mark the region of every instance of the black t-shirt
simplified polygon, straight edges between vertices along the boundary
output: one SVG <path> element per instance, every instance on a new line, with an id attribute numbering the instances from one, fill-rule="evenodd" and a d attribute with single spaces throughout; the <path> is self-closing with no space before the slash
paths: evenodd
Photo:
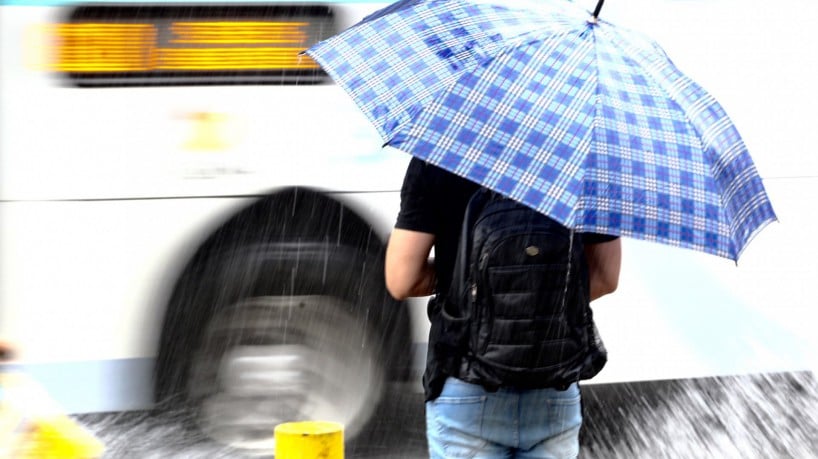
<path id="1" fill-rule="evenodd" d="M 401 192 L 401 205 L 395 228 L 435 234 L 435 267 L 437 278 L 436 293 L 447 292 L 451 280 L 466 207 L 470 198 L 479 188 L 477 184 L 414 157 L 408 166 Z M 432 353 L 433 343 L 428 346 L 427 365 L 424 381 L 427 401 L 435 399 L 439 394 L 446 376 L 445 370 L 438 366 Z M 613 236 L 591 233 L 581 233 L 582 241 L 587 244 L 599 243 L 617 239 Z"/>
<path id="2" fill-rule="evenodd" d="M 461 228 L 466 206 L 470 198 L 479 189 L 478 185 L 438 167 L 413 157 L 407 169 L 401 193 L 401 208 L 397 219 L 396 228 L 435 234 L 435 269 L 437 277 L 437 292 L 446 292 L 451 280 Z"/>
<path id="3" fill-rule="evenodd" d="M 414 157 L 408 166 L 401 192 L 401 205 L 395 228 L 435 234 L 435 266 L 438 279 L 437 288 L 438 292 L 446 292 L 450 283 L 465 210 L 469 199 L 479 187 L 477 184 Z M 593 233 L 580 233 L 583 243 L 590 244 L 606 242 L 616 239 L 616 236 Z"/>

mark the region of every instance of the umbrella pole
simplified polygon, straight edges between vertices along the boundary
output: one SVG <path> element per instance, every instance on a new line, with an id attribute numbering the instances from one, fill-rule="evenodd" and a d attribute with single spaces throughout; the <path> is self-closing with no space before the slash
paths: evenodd
<path id="1" fill-rule="evenodd" d="M 592 17 L 593 17 L 592 22 L 596 23 L 596 21 L 598 17 L 602 7 L 604 0 L 599 0 L 593 12 Z"/>

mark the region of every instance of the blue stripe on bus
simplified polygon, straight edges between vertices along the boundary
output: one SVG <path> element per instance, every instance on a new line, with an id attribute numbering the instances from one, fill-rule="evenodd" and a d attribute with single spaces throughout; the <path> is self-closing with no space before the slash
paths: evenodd
<path id="1" fill-rule="evenodd" d="M 38 382 L 58 405 L 69 414 L 134 410 L 150 408 L 153 404 L 152 379 L 154 362 L 154 358 L 136 358 L 99 361 L 87 361 L 27 364 L 8 364 L 0 366 L 0 371 L 20 371 Z"/>

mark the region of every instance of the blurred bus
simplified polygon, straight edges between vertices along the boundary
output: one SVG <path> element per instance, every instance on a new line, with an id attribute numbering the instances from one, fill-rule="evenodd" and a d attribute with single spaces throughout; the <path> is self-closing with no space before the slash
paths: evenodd
<path id="1" fill-rule="evenodd" d="M 239 448 L 268 448 L 273 425 L 285 420 L 315 418 L 343 421 L 349 439 L 370 421 L 387 382 L 416 381 L 423 364 L 428 326 L 424 299 L 398 303 L 385 292 L 382 270 L 385 241 L 395 219 L 407 154 L 381 150 L 381 139 L 348 98 L 300 50 L 347 27 L 384 4 L 364 1 L 285 2 L 279 1 L 74 2 L 54 0 L 3 1 L 0 13 L 0 336 L 18 346 L 17 365 L 37 377 L 71 414 L 184 406 L 190 408 L 206 435 Z M 731 15 L 739 1 L 663 1 L 606 4 L 607 13 L 656 35 L 679 65 L 722 101 L 748 142 L 781 221 L 760 233 L 737 265 L 711 256 L 630 240 L 624 241 L 624 263 L 620 291 L 595 303 L 595 314 L 611 357 L 607 367 L 592 383 L 624 384 L 628 382 L 809 369 L 815 344 L 811 328 L 815 305 L 809 288 L 818 276 L 818 250 L 810 243 L 818 191 L 815 129 L 800 115 L 816 105 L 816 50 L 805 28 L 794 27 L 780 10 L 766 7 Z M 762 39 L 754 29 L 762 20 L 768 30 Z M 673 14 L 673 22 L 655 20 Z"/>

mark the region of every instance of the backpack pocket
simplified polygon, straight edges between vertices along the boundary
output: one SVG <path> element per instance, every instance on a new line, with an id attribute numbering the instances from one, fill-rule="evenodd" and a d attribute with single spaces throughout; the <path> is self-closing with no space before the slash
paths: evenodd
<path id="1" fill-rule="evenodd" d="M 430 300 L 436 302 L 432 310 L 436 310 L 437 318 L 430 316 L 432 329 L 430 333 L 434 338 L 436 349 L 446 355 L 464 355 L 467 349 L 470 319 L 469 315 L 463 313 L 460 309 L 460 307 L 448 299 L 447 295 L 439 295 Z"/>
<path id="2" fill-rule="evenodd" d="M 566 298 L 567 264 L 550 263 L 489 267 L 486 272 L 482 301 L 480 327 L 482 331 L 478 336 L 475 353 L 484 364 L 489 364 L 502 371 L 536 372 L 556 367 L 568 360 L 574 359 L 581 351 L 575 331 L 571 325 L 577 308 L 570 298 Z M 515 379 L 509 374 L 509 380 Z"/>
<path id="3" fill-rule="evenodd" d="M 492 318 L 511 319 L 530 319 L 538 317 L 558 315 L 568 302 L 565 298 L 565 286 L 568 279 L 567 264 L 528 264 L 524 265 L 489 267 L 487 270 L 484 297 L 488 304 Z"/>
<path id="4" fill-rule="evenodd" d="M 516 383 L 516 377 L 522 378 L 540 372 L 550 372 L 563 366 L 566 362 L 575 360 L 579 354 L 575 341 L 566 339 L 547 343 L 542 343 L 538 346 L 528 345 L 490 345 L 485 354 L 478 359 L 485 365 L 489 365 L 496 370 L 507 372 L 504 377 L 510 383 Z M 511 360 L 507 356 L 514 356 Z"/>

